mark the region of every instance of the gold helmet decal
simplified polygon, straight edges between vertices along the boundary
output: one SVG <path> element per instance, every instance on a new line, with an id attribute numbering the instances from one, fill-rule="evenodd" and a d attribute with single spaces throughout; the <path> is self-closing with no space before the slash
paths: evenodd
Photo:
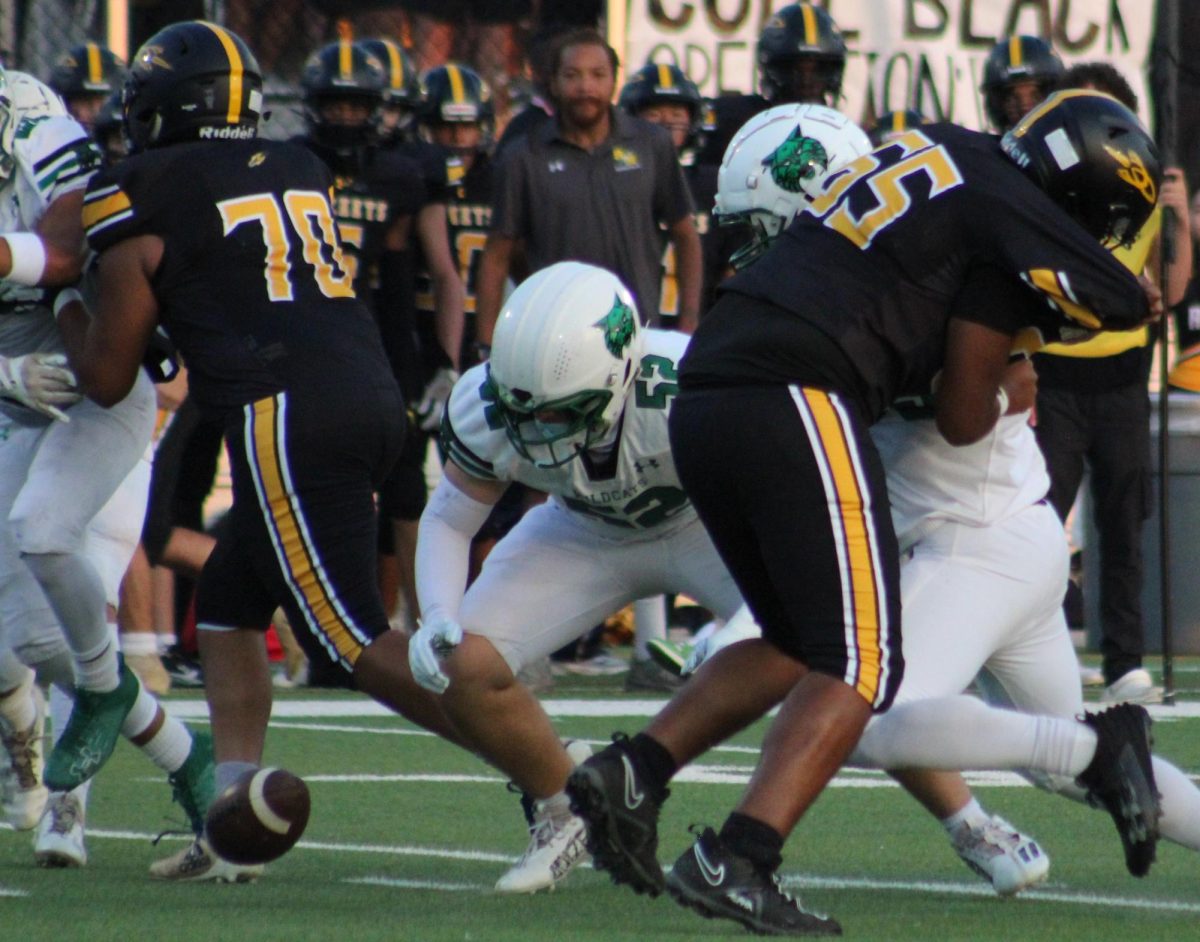
<path id="1" fill-rule="evenodd" d="M 1132 151 L 1126 153 L 1108 145 L 1104 145 L 1104 149 L 1119 165 L 1117 172 L 1118 177 L 1137 190 L 1147 202 L 1153 205 L 1157 203 L 1157 190 L 1155 182 L 1146 169 L 1140 156 Z"/>

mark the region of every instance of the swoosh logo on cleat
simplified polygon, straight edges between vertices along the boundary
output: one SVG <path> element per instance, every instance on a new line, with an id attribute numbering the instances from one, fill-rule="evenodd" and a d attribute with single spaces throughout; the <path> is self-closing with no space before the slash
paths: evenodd
<path id="1" fill-rule="evenodd" d="M 715 868 L 705 855 L 701 845 L 698 841 L 693 847 L 694 855 L 702 875 L 710 886 L 717 887 L 723 883 L 726 871 L 724 863 Z"/>
<path id="2" fill-rule="evenodd" d="M 621 758 L 624 768 L 624 798 L 626 806 L 631 810 L 635 810 L 640 807 L 646 795 L 636 785 L 636 776 L 628 755 L 622 754 Z"/>

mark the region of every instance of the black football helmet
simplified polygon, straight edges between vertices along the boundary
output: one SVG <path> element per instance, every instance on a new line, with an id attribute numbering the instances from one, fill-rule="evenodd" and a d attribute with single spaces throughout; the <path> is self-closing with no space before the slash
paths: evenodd
<path id="1" fill-rule="evenodd" d="M 195 140 L 241 140 L 256 137 L 262 109 L 262 75 L 255 58 L 243 40 L 225 28 L 209 22 L 197 20 L 174 23 L 151 36 L 135 55 L 123 90 L 122 103 L 127 137 L 132 153 L 151 147 Z"/>
<path id="2" fill-rule="evenodd" d="M 108 97 L 98 113 L 92 128 L 92 137 L 109 161 L 116 161 L 128 153 L 128 145 L 125 139 L 124 120 L 121 91 L 119 90 Z"/>
<path id="3" fill-rule="evenodd" d="M 1031 35 L 1015 35 L 995 43 L 985 62 L 981 89 L 984 95 L 985 109 L 988 117 L 995 127 L 1005 129 L 1011 123 L 1005 115 L 1004 102 L 1008 88 L 1014 83 L 1024 81 L 1035 81 L 1044 97 L 1052 91 L 1058 78 L 1063 71 L 1063 63 L 1045 40 Z"/>
<path id="4" fill-rule="evenodd" d="M 835 22 L 825 10 L 810 3 L 802 2 L 784 7 L 776 12 L 763 28 L 757 43 L 757 56 L 762 94 L 771 104 L 802 103 L 807 102 L 832 105 L 839 96 L 846 59 L 846 44 Z M 813 64 L 812 75 L 803 70 L 808 62 Z"/>
<path id="5" fill-rule="evenodd" d="M 416 70 L 409 55 L 398 43 L 386 38 L 368 38 L 357 40 L 355 44 L 377 59 L 384 67 L 386 78 L 383 93 L 385 104 L 403 108 L 411 111 L 417 109 L 422 101 L 422 87 Z"/>
<path id="6" fill-rule="evenodd" d="M 873 127 L 867 132 L 873 146 L 878 147 L 911 129 L 930 122 L 921 112 L 914 109 L 902 109 L 889 111 L 879 115 Z"/>
<path id="7" fill-rule="evenodd" d="M 56 62 L 48 82 L 52 89 L 66 100 L 79 96 L 106 96 L 120 91 L 126 76 L 126 65 L 113 51 L 98 43 L 89 42 L 73 47 L 61 55 Z"/>
<path id="8" fill-rule="evenodd" d="M 359 149 L 374 141 L 384 97 L 387 76 L 382 62 L 362 45 L 345 38 L 322 47 L 310 57 L 302 73 L 301 82 L 306 116 L 314 141 L 339 153 L 345 153 Z M 369 107 L 369 116 L 361 124 L 349 125 L 325 120 L 321 107 L 331 101 L 358 100 Z"/>
<path id="9" fill-rule="evenodd" d="M 1064 90 L 1051 95 L 1001 138 L 1001 147 L 1008 157 L 1029 174 L 1049 196 L 1105 245 L 1130 245 L 1156 206 L 1163 170 L 1155 143 L 1134 114 L 1110 95 L 1090 90 Z"/>
<path id="10" fill-rule="evenodd" d="M 648 63 L 630 77 L 619 92 L 618 105 L 629 114 L 637 116 L 643 108 L 660 103 L 680 104 L 687 107 L 689 115 L 688 135 L 685 147 L 694 145 L 704 114 L 704 101 L 695 83 L 677 65 L 662 63 Z"/>
<path id="11" fill-rule="evenodd" d="M 494 131 L 494 107 L 488 85 L 474 70 L 463 65 L 449 63 L 427 71 L 422 81 L 424 101 L 419 113 L 422 124 L 429 126 L 444 124 L 479 124 L 483 131 L 482 148 L 490 145 Z"/>

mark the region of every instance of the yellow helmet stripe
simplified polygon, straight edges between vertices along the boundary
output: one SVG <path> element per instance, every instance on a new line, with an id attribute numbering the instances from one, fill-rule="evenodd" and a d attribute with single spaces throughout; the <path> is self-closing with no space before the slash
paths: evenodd
<path id="1" fill-rule="evenodd" d="M 389 41 L 385 41 L 384 46 L 388 52 L 389 62 L 390 88 L 396 90 L 402 89 L 404 84 L 404 66 L 399 49 L 395 44 Z"/>
<path id="2" fill-rule="evenodd" d="M 1023 50 L 1021 38 L 1020 35 L 1009 37 L 1009 54 L 1010 66 L 1017 67 L 1023 65 Z"/>
<path id="3" fill-rule="evenodd" d="M 457 65 L 449 64 L 446 68 L 451 90 L 452 98 L 454 103 L 463 103 L 465 100 L 465 91 L 462 73 Z"/>
<path id="4" fill-rule="evenodd" d="M 906 130 L 906 116 L 904 110 L 896 110 L 892 116 L 892 132 L 900 132 Z"/>
<path id="5" fill-rule="evenodd" d="M 1108 98 L 1104 93 L 1089 89 L 1074 89 L 1060 91 L 1055 93 L 1024 116 L 1012 132 L 1015 137 L 1023 137 L 1030 125 L 1048 112 L 1059 106 L 1062 101 L 1076 97 L 1090 97 L 1100 96 Z"/>
<path id="6" fill-rule="evenodd" d="M 338 63 L 339 61 L 339 75 L 343 80 L 350 79 L 353 73 L 353 58 L 352 54 L 353 50 L 352 44 L 347 38 L 341 38 L 339 42 Z"/>
<path id="7" fill-rule="evenodd" d="M 102 66 L 100 50 L 98 44 L 89 41 L 86 45 L 88 78 L 88 82 L 92 84 L 99 84 L 102 79 Z"/>
<path id="8" fill-rule="evenodd" d="M 220 42 L 228 58 L 230 67 L 229 86 L 229 103 L 227 115 L 227 121 L 231 124 L 236 124 L 240 121 L 242 104 L 244 65 L 236 44 L 231 36 L 223 27 L 204 21 L 203 25 L 212 30 Z"/>
<path id="9" fill-rule="evenodd" d="M 670 69 L 666 64 L 661 63 L 657 65 L 658 77 L 658 87 L 663 88 L 672 88 L 673 84 L 672 75 Z"/>
<path id="10" fill-rule="evenodd" d="M 804 3 L 800 5 L 804 24 L 805 43 L 808 45 L 817 45 L 820 38 L 816 12 L 810 4 Z"/>

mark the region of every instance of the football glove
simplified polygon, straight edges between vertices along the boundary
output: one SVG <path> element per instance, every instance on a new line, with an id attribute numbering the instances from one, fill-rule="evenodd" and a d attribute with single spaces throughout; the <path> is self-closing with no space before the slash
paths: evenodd
<path id="1" fill-rule="evenodd" d="M 414 407 L 414 418 L 420 429 L 427 432 L 436 431 L 440 426 L 445 408 L 454 386 L 459 377 L 458 373 L 450 367 L 440 367 L 427 384 L 418 403 Z"/>
<path id="2" fill-rule="evenodd" d="M 450 654 L 463 639 L 463 630 L 456 621 L 440 616 L 426 622 L 419 622 L 419 630 L 409 638 L 409 665 L 415 681 L 422 687 L 437 694 L 444 693 L 449 685 L 449 679 L 441 669 L 441 658 Z"/>
<path id="3" fill-rule="evenodd" d="M 80 401 L 82 396 L 78 389 L 76 377 L 68 367 L 66 356 L 55 353 L 32 353 L 12 358 L 0 357 L 0 395 L 53 419 L 65 422 L 70 420 L 62 409 Z"/>

